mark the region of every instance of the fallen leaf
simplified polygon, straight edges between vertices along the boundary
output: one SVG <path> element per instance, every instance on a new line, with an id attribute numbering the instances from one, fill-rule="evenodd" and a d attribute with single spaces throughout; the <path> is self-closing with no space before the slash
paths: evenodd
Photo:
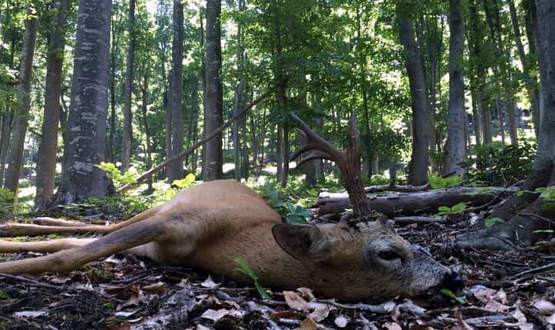
<path id="1" fill-rule="evenodd" d="M 387 322 L 383 325 L 384 329 L 391 330 L 402 330 L 401 326 L 398 324 L 394 322 Z"/>
<path id="2" fill-rule="evenodd" d="M 300 311 L 307 311 L 308 309 L 308 304 L 306 300 L 305 300 L 300 296 L 296 293 L 292 291 L 283 291 L 283 292 L 287 305 L 292 309 Z"/>
<path id="3" fill-rule="evenodd" d="M 502 312 L 507 311 L 511 307 L 506 305 L 508 303 L 506 293 L 502 290 L 496 290 L 480 285 L 476 285 L 469 289 L 475 297 L 481 302 L 485 304 L 484 309 L 494 312 Z"/>
<path id="4" fill-rule="evenodd" d="M 349 322 L 349 319 L 342 315 L 339 315 L 339 316 L 335 318 L 334 322 L 337 327 L 342 328 L 346 327 Z"/>
<path id="5" fill-rule="evenodd" d="M 330 307 L 328 304 L 318 303 L 311 303 L 310 302 L 309 307 L 314 310 L 308 316 L 317 322 L 321 322 L 329 316 L 330 311 Z"/>
<path id="6" fill-rule="evenodd" d="M 300 329 L 303 330 L 317 330 L 318 327 L 316 322 L 310 318 L 307 318 L 301 322 L 300 325 Z"/>
<path id="7" fill-rule="evenodd" d="M 215 288 L 219 286 L 219 284 L 215 283 L 211 278 L 209 275 L 206 280 L 201 283 L 201 286 L 207 288 Z"/>
<path id="8" fill-rule="evenodd" d="M 167 291 L 165 287 L 165 283 L 161 282 L 157 282 L 150 285 L 142 287 L 142 291 L 147 292 L 152 294 L 156 294 L 160 296 L 166 293 Z"/>
<path id="9" fill-rule="evenodd" d="M 15 312 L 14 315 L 15 317 L 20 318 L 36 318 L 47 314 L 47 311 L 22 311 L 18 312 Z"/>
<path id="10" fill-rule="evenodd" d="M 220 309 L 216 310 L 212 309 L 207 309 L 201 316 L 201 318 L 207 319 L 211 320 L 215 322 L 222 318 L 223 317 L 229 315 L 233 315 L 232 310 L 224 309 Z"/>
<path id="11" fill-rule="evenodd" d="M 297 288 L 297 290 L 300 294 L 301 294 L 303 298 L 308 299 L 306 300 L 311 301 L 315 300 L 315 297 L 311 289 L 303 287 Z"/>
<path id="12" fill-rule="evenodd" d="M 523 312 L 522 312 L 518 306 L 517 302 L 517 307 L 512 315 L 517 321 L 518 326 L 520 330 L 532 330 L 534 327 L 532 323 L 528 323 L 526 317 Z"/>
<path id="13" fill-rule="evenodd" d="M 534 300 L 533 307 L 534 307 L 539 310 L 542 314 L 546 315 L 550 315 L 554 313 L 555 313 L 555 304 L 554 304 L 547 300 L 543 299 L 539 299 L 535 301 Z"/>

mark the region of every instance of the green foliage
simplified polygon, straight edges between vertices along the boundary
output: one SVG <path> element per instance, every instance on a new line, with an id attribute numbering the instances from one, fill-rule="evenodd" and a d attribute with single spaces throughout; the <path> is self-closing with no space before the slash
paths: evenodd
<path id="1" fill-rule="evenodd" d="M 265 288 L 259 283 L 259 279 L 257 274 L 253 271 L 244 257 L 236 257 L 234 260 L 237 265 L 236 270 L 247 276 L 252 279 L 256 289 L 258 293 L 263 300 L 269 300 L 270 298 L 269 290 Z"/>
<path id="2" fill-rule="evenodd" d="M 532 172 L 532 168 L 535 151 L 535 145 L 526 141 L 519 141 L 519 144 L 507 145 L 497 142 L 487 145 L 475 146 L 476 157 L 467 163 L 468 173 L 468 178 L 472 181 L 491 186 L 508 186 L 526 178 Z"/>
<path id="3" fill-rule="evenodd" d="M 310 214 L 307 209 L 300 205 L 295 204 L 288 202 L 281 192 L 275 189 L 274 184 L 265 184 L 261 190 L 263 198 L 265 198 L 270 206 L 278 211 L 287 223 L 296 224 L 303 224 L 308 223 L 308 219 L 310 219 Z"/>
<path id="4" fill-rule="evenodd" d="M 113 182 L 116 188 L 117 189 L 125 185 L 130 184 L 136 182 L 138 177 L 138 173 L 132 168 L 122 174 L 121 172 L 114 163 L 101 162 L 97 167 L 104 171 L 107 175 Z"/>
<path id="5" fill-rule="evenodd" d="M 191 186 L 195 183 L 196 178 L 194 174 L 188 174 L 182 179 L 175 180 L 172 182 L 172 186 L 174 186 L 181 190 L 184 189 L 185 189 Z"/>
<path id="6" fill-rule="evenodd" d="M 10 296 L 5 291 L 1 290 L 0 291 L 0 301 L 2 300 L 6 300 L 10 299 Z"/>
<path id="7" fill-rule="evenodd" d="M 464 203 L 462 202 L 458 203 L 451 207 L 446 206 L 442 206 L 438 208 L 438 215 L 442 216 L 447 215 L 456 215 L 464 213 L 465 207 L 466 207 Z"/>
<path id="8" fill-rule="evenodd" d="M 465 296 L 458 296 L 450 290 L 448 289 L 442 288 L 441 290 L 440 288 L 440 293 L 451 299 L 455 302 L 459 304 L 466 304 L 467 302 Z"/>
<path id="9" fill-rule="evenodd" d="M 462 176 L 460 175 L 454 175 L 447 177 L 444 178 L 440 176 L 433 176 L 433 175 L 429 177 L 429 181 L 432 189 L 439 189 L 452 187 L 460 185 L 462 182 Z"/>
<path id="10" fill-rule="evenodd" d="M 499 223 L 503 223 L 504 222 L 503 219 L 502 219 L 498 217 L 489 217 L 487 218 L 486 218 L 484 223 L 487 228 L 489 228 Z"/>
<path id="11" fill-rule="evenodd" d="M 0 216 L 4 216 L 9 214 L 13 210 L 13 206 L 15 194 L 13 192 L 6 189 L 0 188 Z"/>
<path id="12" fill-rule="evenodd" d="M 541 197 L 546 201 L 550 201 L 548 202 L 555 201 L 555 186 L 548 186 L 550 187 L 545 187 L 537 188 L 536 191 L 541 193 L 540 197 Z"/>

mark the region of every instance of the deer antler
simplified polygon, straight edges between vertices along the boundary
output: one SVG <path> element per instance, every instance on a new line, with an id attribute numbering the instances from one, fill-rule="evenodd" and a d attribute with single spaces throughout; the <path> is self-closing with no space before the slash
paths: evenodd
<path id="1" fill-rule="evenodd" d="M 343 178 L 344 185 L 349 195 L 353 208 L 353 220 L 366 220 L 372 215 L 372 210 L 370 206 L 361 180 L 360 163 L 361 154 L 359 140 L 359 134 L 355 115 L 353 114 L 350 121 L 350 145 L 344 152 L 340 151 L 309 128 L 307 124 L 295 114 L 290 113 L 294 120 L 298 122 L 302 143 L 302 148 L 293 155 L 292 160 L 300 158 L 299 165 L 309 160 L 321 158 L 330 160 L 335 162 L 339 169 Z"/>

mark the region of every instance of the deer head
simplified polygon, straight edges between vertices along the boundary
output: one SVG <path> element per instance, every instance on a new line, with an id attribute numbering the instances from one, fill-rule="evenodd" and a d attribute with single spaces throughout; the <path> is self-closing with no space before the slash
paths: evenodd
<path id="1" fill-rule="evenodd" d="M 360 157 L 359 138 L 355 116 L 351 117 L 350 138 L 350 145 L 345 152 L 339 151 L 313 131 L 298 117 L 293 114 L 293 118 L 299 123 L 303 146 L 291 159 L 300 159 L 299 164 L 313 159 L 324 158 L 335 162 L 341 173 L 344 185 L 351 199 L 353 210 L 352 216 L 343 218 L 342 222 L 313 225 L 299 225 L 281 224 L 273 226 L 273 235 L 279 246 L 292 257 L 303 262 L 315 273 L 321 274 L 313 279 L 322 283 L 311 283 L 317 290 L 326 291 L 326 295 L 347 299 L 355 299 L 372 297 L 377 299 L 399 295 L 412 295 L 421 293 L 435 287 L 444 287 L 454 289 L 462 287 L 462 281 L 458 274 L 437 262 L 421 248 L 413 246 L 395 232 L 391 221 L 373 211 L 369 205 L 360 175 Z"/>

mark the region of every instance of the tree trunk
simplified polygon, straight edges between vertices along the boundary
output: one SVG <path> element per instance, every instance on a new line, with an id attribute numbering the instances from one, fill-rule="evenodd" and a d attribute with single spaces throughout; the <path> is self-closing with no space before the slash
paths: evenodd
<path id="1" fill-rule="evenodd" d="M 205 100 L 206 104 L 205 113 L 205 126 L 204 131 L 206 136 L 223 124 L 223 99 L 221 77 L 221 26 L 220 22 L 221 4 L 221 0 L 207 0 L 206 15 L 206 38 L 205 55 L 206 71 L 205 75 L 206 83 L 206 91 Z M 205 145 L 205 161 L 203 164 L 203 180 L 208 181 L 218 179 L 222 177 L 223 158 L 222 145 L 222 136 L 220 133 L 217 137 L 209 141 Z"/>
<path id="2" fill-rule="evenodd" d="M 27 130 L 29 123 L 31 96 L 32 66 L 35 48 L 35 44 L 37 32 L 37 19 L 35 14 L 31 12 L 30 6 L 27 11 L 29 15 L 25 23 L 26 28 L 24 35 L 20 67 L 20 76 L 17 88 L 17 109 L 14 113 L 14 124 L 9 142 L 8 157 L 8 167 L 6 171 L 6 176 L 4 184 L 4 188 L 17 193 L 18 183 L 23 164 L 24 143 Z"/>
<path id="3" fill-rule="evenodd" d="M 10 137 L 13 124 L 13 111 L 5 111 L 2 115 L 2 129 L 0 137 L 0 186 L 2 186 L 6 164 Z"/>
<path id="4" fill-rule="evenodd" d="M 526 31 L 529 51 L 529 65 L 533 67 L 537 64 L 536 38 L 537 30 L 537 14 L 535 0 L 524 0 L 523 3 L 525 10 Z M 534 88 L 533 92 L 534 96 L 531 100 L 531 110 L 536 136 L 539 136 L 540 119 L 541 115 L 540 110 L 540 98 L 537 75 L 534 78 Z"/>
<path id="5" fill-rule="evenodd" d="M 174 0 L 173 15 L 173 31 L 172 54 L 172 69 L 170 74 L 169 101 L 169 115 L 166 119 L 166 129 L 170 134 L 168 144 L 166 147 L 170 152 L 168 159 L 175 156 L 180 153 L 183 147 L 183 112 L 182 107 L 183 53 L 183 38 L 184 34 L 183 5 L 180 0 Z M 183 177 L 183 164 L 180 160 L 179 162 L 174 162 L 168 166 L 168 181 L 172 182 Z"/>
<path id="6" fill-rule="evenodd" d="M 145 73 L 143 80 L 143 85 L 141 89 L 142 103 L 141 108 L 145 138 L 145 149 L 146 157 L 145 162 L 146 168 L 150 169 L 153 165 L 152 157 L 153 147 L 151 139 L 151 134 L 148 119 L 148 73 Z M 147 181 L 148 185 L 147 192 L 153 192 L 153 182 L 152 177 L 149 177 Z"/>
<path id="7" fill-rule="evenodd" d="M 57 15 L 55 21 L 51 23 L 50 27 L 47 60 L 47 71 L 45 81 L 45 106 L 43 123 L 41 133 L 42 137 L 40 143 L 38 151 L 38 157 L 36 173 L 36 185 L 35 208 L 40 210 L 45 208 L 47 203 L 52 197 L 54 190 L 54 181 L 56 173 L 58 129 L 60 118 L 62 78 L 62 72 L 64 57 L 66 16 L 69 4 L 68 0 L 58 0 L 56 4 Z"/>
<path id="8" fill-rule="evenodd" d="M 412 185 L 422 185 L 426 183 L 428 179 L 429 147 L 431 127 L 430 114 L 426 92 L 426 87 L 420 50 L 416 42 L 411 13 L 414 9 L 413 1 L 402 1 L 397 4 L 397 10 L 399 14 L 399 31 L 401 42 L 404 48 L 405 58 L 405 64 L 408 75 L 411 93 L 412 121 L 412 150 L 411 159 L 409 167 L 409 175 L 408 182 Z"/>
<path id="9" fill-rule="evenodd" d="M 538 146 L 533 171 L 524 184 L 524 191 L 533 191 L 538 188 L 555 185 L 555 121 L 555 77 L 552 73 L 555 69 L 555 34 L 552 28 L 555 23 L 555 2 L 548 0 L 537 0 L 538 16 L 538 37 L 541 90 L 541 100 L 540 105 L 543 116 L 540 121 L 541 125 L 538 138 Z M 555 218 L 555 209 L 552 201 L 545 197 L 543 193 L 529 198 L 530 192 L 511 197 L 493 211 L 491 215 L 499 217 L 506 221 L 478 233 L 472 232 L 457 237 L 458 246 L 464 247 L 502 249 L 512 248 L 518 245 L 529 245 L 540 239 L 545 238 L 544 230 L 553 230 Z"/>
<path id="10" fill-rule="evenodd" d="M 123 113 L 124 117 L 122 143 L 122 156 L 121 154 L 122 164 L 121 168 L 123 173 L 128 170 L 130 166 L 132 147 L 132 99 L 134 79 L 134 63 L 136 39 L 135 22 L 135 0 L 129 0 L 129 7 L 128 27 L 129 31 L 129 42 L 127 50 L 126 77 L 124 93 L 124 109 Z"/>
<path id="11" fill-rule="evenodd" d="M 106 133 L 106 115 L 108 106 L 109 80 L 109 54 L 111 14 L 111 0 L 80 0 L 76 36 L 71 103 L 67 121 L 67 142 L 65 146 L 62 174 L 62 183 L 58 196 L 58 201 L 64 203 L 71 203 L 91 197 L 104 197 L 107 193 L 107 180 L 103 171 L 95 166 L 104 161 Z"/>
<path id="12" fill-rule="evenodd" d="M 237 24 L 237 33 L 236 37 L 237 45 L 237 50 L 236 54 L 237 58 L 237 69 L 240 77 L 235 91 L 234 106 L 233 114 L 238 114 L 243 105 L 243 101 L 245 94 L 246 81 L 244 77 L 244 64 L 245 56 L 242 38 L 242 25 L 240 19 Z M 239 181 L 242 175 L 242 166 L 241 139 L 240 128 L 243 127 L 247 116 L 237 121 L 234 125 L 232 134 L 233 138 L 234 156 L 235 165 L 234 176 L 237 181 Z M 239 13 L 243 12 L 245 7 L 244 0 L 238 0 L 238 9 Z"/>
<path id="13" fill-rule="evenodd" d="M 445 164 L 443 170 L 443 175 L 448 175 L 454 173 L 462 173 L 463 169 L 461 165 L 465 158 L 465 129 L 466 123 L 465 119 L 464 78 L 463 74 L 464 68 L 463 58 L 464 44 L 464 20 L 463 16 L 464 8 L 462 0 L 450 0 L 450 12 L 449 16 L 450 34 L 449 75 L 449 97 L 447 126 L 448 132 L 448 136 L 445 151 Z"/>
<path id="14" fill-rule="evenodd" d="M 473 78 L 474 86 L 477 96 L 477 103 L 480 117 L 482 142 L 485 144 L 491 144 L 492 140 L 491 123 L 491 114 L 490 109 L 486 101 L 487 86 L 484 78 L 487 76 L 487 69 L 480 59 L 484 56 L 484 48 L 483 41 L 484 37 L 481 33 L 483 29 L 483 25 L 480 19 L 478 8 L 476 4 L 476 0 L 472 0 L 469 4 L 469 26 L 471 27 L 469 35 L 469 47 L 471 56 L 475 61 L 473 66 L 474 70 Z"/>

